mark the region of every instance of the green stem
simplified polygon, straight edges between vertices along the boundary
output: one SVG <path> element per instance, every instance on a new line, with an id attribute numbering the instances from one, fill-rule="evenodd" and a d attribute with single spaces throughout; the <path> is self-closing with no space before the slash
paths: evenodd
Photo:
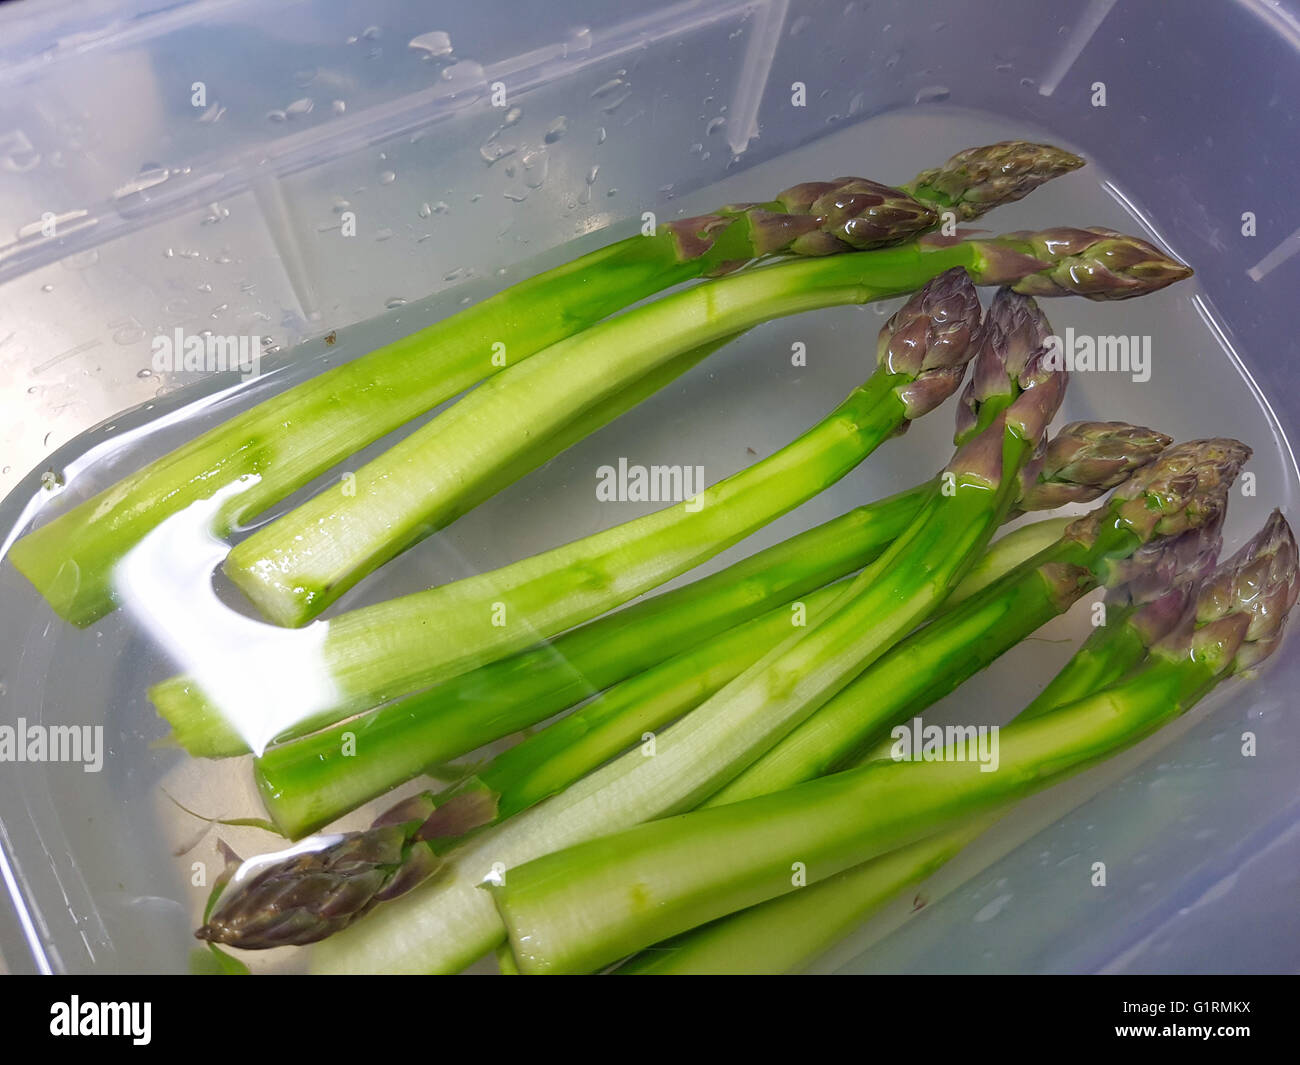
<path id="1" fill-rule="evenodd" d="M 665 659 L 868 564 L 907 527 L 930 488 L 922 485 L 878 502 L 862 506 L 687 585 L 630 606 L 511 657 L 495 661 L 336 726 L 269 749 L 256 763 L 257 782 L 266 808 L 279 829 L 292 839 L 312 832 L 367 801 L 384 794 L 427 769 L 536 724 Z"/>
<path id="2" fill-rule="evenodd" d="M 486 788 L 497 797 L 497 821 L 507 818 L 562 790 L 630 746 L 646 740 L 646 733 L 666 726 L 709 697 L 789 636 L 792 624 L 808 625 L 821 618 L 845 589 L 842 583 L 817 590 L 799 602 L 790 602 L 657 665 L 606 691 L 598 698 L 493 759 L 476 773 L 469 786 Z M 994 545 L 982 558 L 982 577 L 1011 571 L 1025 559 L 1028 546 L 1042 535 L 1031 525 Z M 971 595 L 969 573 L 943 604 L 944 616 L 952 603 Z M 1058 527 L 1061 521 L 1049 519 L 1034 525 Z"/>
<path id="3" fill-rule="evenodd" d="M 932 762 L 876 762 L 781 792 L 645 824 L 553 853 L 510 871 L 504 886 L 492 887 L 522 973 L 594 971 L 640 949 L 717 918 L 796 890 L 795 868 L 812 883 L 1043 788 L 1063 772 L 1135 741 L 1194 703 L 1222 674 L 1193 658 L 1159 659 L 1128 681 L 1045 716 L 1008 727 L 1001 733 L 998 770 L 982 773 L 984 766 L 950 757 Z"/>
<path id="4" fill-rule="evenodd" d="M 788 639 L 656 739 L 654 758 L 634 750 L 574 784 L 560 794 L 451 850 L 436 881 L 393 901 L 317 947 L 313 963 L 322 971 L 455 972 L 494 947 L 505 933 L 502 922 L 479 885 L 486 878 L 521 863 L 595 836 L 694 806 L 806 717 L 936 608 L 985 545 L 1014 502 L 1016 474 L 1035 445 L 1009 429 L 1003 435 L 1002 460 L 997 481 L 961 473 L 953 478 L 952 495 L 934 492 L 907 532 L 853 581 L 828 615 L 808 632 Z"/>
<path id="5" fill-rule="evenodd" d="M 800 726 L 714 796 L 705 805 L 721 805 L 777 791 L 824 774 L 847 763 L 885 731 L 945 696 L 1104 581 L 1109 560 L 1130 555 L 1142 542 L 1137 535 L 1121 525 L 1111 524 L 1090 544 L 1066 537 L 1052 544 L 1000 580 L 939 617 L 893 649 Z"/>
<path id="6" fill-rule="evenodd" d="M 913 245 L 858 254 L 782 263 L 688 288 L 599 323 L 498 374 L 354 473 L 347 494 L 328 490 L 253 533 L 231 550 L 222 568 L 268 620 L 292 627 L 309 621 L 370 572 L 457 517 L 502 481 L 502 470 L 523 463 L 538 441 L 562 432 L 566 423 L 684 351 L 707 345 L 771 319 L 829 306 L 862 303 L 912 291 L 934 276 L 953 266 L 978 266 L 980 253 L 973 244 L 924 251 Z"/>
<path id="7" fill-rule="evenodd" d="M 735 249 L 720 245 L 700 259 L 681 260 L 673 235 L 666 232 L 653 238 L 633 237 L 597 250 L 517 284 L 454 315 L 317 376 L 240 413 L 64 513 L 15 543 L 9 557 L 62 617 L 78 625 L 88 625 L 114 608 L 112 574 L 117 562 L 161 521 L 247 475 L 256 474 L 259 481 L 222 508 L 213 529 L 223 537 L 356 451 L 494 373 L 492 341 L 503 342 L 512 365 L 646 296 L 699 276 L 733 256 Z"/>
<path id="8" fill-rule="evenodd" d="M 951 829 L 897 849 L 805 887 L 729 915 L 641 951 L 615 970 L 617 975 L 755 975 L 797 973 L 859 927 L 868 916 L 913 885 L 920 884 L 995 822 L 997 814 L 973 818 Z M 511 965 L 518 969 L 511 952 Z"/>
<path id="9" fill-rule="evenodd" d="M 498 822 L 514 815 L 556 793 L 638 742 L 645 757 L 653 757 L 654 733 L 705 701 L 804 624 L 816 624 L 845 590 L 842 582 L 814 591 L 800 602 L 785 604 L 622 682 L 586 705 L 495 758 L 475 774 L 468 786 L 484 787 L 497 796 Z"/>
<path id="10" fill-rule="evenodd" d="M 824 420 L 786 447 L 687 501 L 499 569 L 341 615 L 329 621 L 321 652 L 335 695 L 333 705 L 299 726 L 319 727 L 398 696 L 416 691 L 510 654 L 596 616 L 696 566 L 826 488 L 852 469 L 904 423 L 904 405 L 893 390 L 908 378 L 878 371 Z M 170 723 L 177 740 L 194 754 L 222 753 L 241 746 L 224 716 L 186 676 L 156 684 L 149 694 L 160 714 Z"/>
<path id="11" fill-rule="evenodd" d="M 598 619 L 512 657 L 491 662 L 420 693 L 379 708 L 337 726 L 269 749 L 256 763 L 258 785 L 269 813 L 282 833 L 296 839 L 435 766 L 538 723 L 663 660 L 866 565 L 908 526 L 929 488 L 921 486 L 854 510 L 748 557 L 716 573 Z"/>
<path id="12" fill-rule="evenodd" d="M 1134 607 L 1113 609 L 1105 625 L 1097 627 L 1060 672 L 1056 674 L 1039 695 L 1017 715 L 1017 720 L 1028 720 L 1051 712 L 1058 707 L 1077 700 L 1119 680 L 1146 657 L 1150 646 L 1140 633 L 1127 622 L 1135 611 Z"/>

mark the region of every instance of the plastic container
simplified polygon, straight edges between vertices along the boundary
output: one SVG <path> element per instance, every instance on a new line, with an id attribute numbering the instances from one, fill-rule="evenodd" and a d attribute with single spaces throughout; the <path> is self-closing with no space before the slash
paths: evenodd
<path id="1" fill-rule="evenodd" d="M 1154 236 L 1198 271 L 1195 280 L 1131 305 L 1055 301 L 1048 309 L 1058 327 L 1153 336 L 1151 381 L 1076 376 L 1065 415 L 1141 420 L 1181 437 L 1235 432 L 1255 447 L 1256 496 L 1236 499 L 1227 536 L 1233 548 L 1278 504 L 1294 517 L 1298 474 L 1288 440 L 1300 425 L 1291 313 L 1300 272 L 1300 225 L 1289 180 L 1297 155 L 1300 23 L 1293 3 L 956 3 L 567 1 L 536 9 L 490 0 L 470 5 L 314 0 L 288 5 L 227 2 L 0 6 L 0 412 L 0 543 L 246 404 L 576 252 L 635 231 L 644 210 L 668 217 L 850 171 L 899 182 L 963 147 L 1012 136 L 1039 137 L 1079 150 L 1091 165 L 985 222 L 997 231 L 1059 223 L 1106 224 Z M 1143 746 L 1037 799 L 818 964 L 853 971 L 1295 971 L 1300 959 L 1294 903 L 1300 871 L 1300 724 L 1292 708 L 1300 667 L 1292 642 L 1251 687 L 1229 687 Z M 184 971 L 221 836 L 246 853 L 274 842 L 254 829 L 214 828 L 176 806 L 223 819 L 258 813 L 245 764 L 200 765 L 150 743 L 163 735 L 142 691 L 172 668 L 119 612 L 82 632 L 61 623 L 10 565 L 0 562 L 0 720 L 103 725 L 106 751 L 99 773 L 75 764 L 0 764 L 0 870 L 13 906 L 0 922 L 0 950 L 12 971 Z M 793 437 L 863 377 L 887 306 L 808 315 L 767 325 L 354 589 L 339 610 L 498 564 L 641 513 L 644 504 L 596 504 L 593 471 L 608 460 L 701 464 L 714 481 Z M 928 473 L 946 452 L 950 415 L 940 411 L 840 484 L 717 560 L 716 566 Z M 268 337 L 262 376 L 242 385 L 230 377 L 153 371 L 151 338 L 173 328 Z M 1013 712 L 1062 661 L 1069 645 L 1027 643 L 931 713 Z M 1078 610 L 1041 635 L 1078 638 L 1088 623 Z M 806 342 L 809 367 L 789 366 L 792 342 Z M 256 963 L 277 970 L 299 962 L 272 952 Z M 359 234 L 343 238 L 339 218 L 354 211 Z M 1107 864 L 1107 887 L 1091 885 L 1094 861 Z M 1245 731 L 1257 735 L 1257 756 L 1240 755 Z"/>

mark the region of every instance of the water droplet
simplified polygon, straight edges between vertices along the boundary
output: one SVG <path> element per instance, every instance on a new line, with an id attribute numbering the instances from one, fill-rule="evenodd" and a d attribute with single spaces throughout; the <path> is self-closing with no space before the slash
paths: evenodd
<path id="1" fill-rule="evenodd" d="M 450 209 L 449 205 L 444 201 L 440 200 L 433 204 L 433 212 L 436 214 L 445 214 L 449 213 Z"/>
<path id="2" fill-rule="evenodd" d="M 944 101 L 950 98 L 952 92 L 947 87 L 938 85 L 924 87 L 917 91 L 913 101 L 918 104 Z"/>
<path id="3" fill-rule="evenodd" d="M 421 204 L 418 210 L 419 217 L 424 218 L 428 218 L 433 214 L 431 206 L 426 202 Z"/>
<path id="4" fill-rule="evenodd" d="M 1019 82 L 1022 87 L 1031 88 L 1035 86 L 1035 79 L 1028 77 L 1022 77 Z"/>
<path id="5" fill-rule="evenodd" d="M 40 292 L 44 293 L 49 293 L 54 291 L 54 285 L 48 283 L 41 286 Z"/>
<path id="6" fill-rule="evenodd" d="M 444 59 L 453 55 L 453 46 L 449 35 L 443 31 L 431 31 L 412 38 L 408 43 L 409 48 L 423 53 L 422 58 L 435 59 Z"/>
<path id="7" fill-rule="evenodd" d="M 527 193 L 513 193 L 508 191 L 503 194 L 506 199 L 517 203 L 525 201 L 527 197 Z"/>
<path id="8" fill-rule="evenodd" d="M 218 102 L 215 102 L 209 106 L 199 118 L 199 122 L 209 124 L 217 122 L 226 112 L 226 108 Z"/>
<path id="9" fill-rule="evenodd" d="M 600 145 L 606 142 L 607 136 L 606 129 L 602 126 L 597 129 L 596 136 L 596 144 Z"/>
<path id="10" fill-rule="evenodd" d="M 168 180 L 172 176 L 172 172 L 169 168 L 152 165 L 146 165 L 136 178 L 117 189 L 113 194 L 115 199 L 122 199 L 150 189 Z M 63 221 L 62 217 L 56 221 Z"/>
<path id="11" fill-rule="evenodd" d="M 309 114 L 314 108 L 314 102 L 312 98 L 304 97 L 289 104 L 285 111 L 288 116 L 299 116 Z"/>
<path id="12" fill-rule="evenodd" d="M 379 27 L 373 25 L 366 28 L 362 31 L 361 38 L 368 40 L 373 40 L 378 39 L 381 35 L 381 31 Z"/>
<path id="13" fill-rule="evenodd" d="M 480 146 L 480 155 L 487 165 L 491 166 L 502 159 L 514 154 L 518 150 L 516 146 L 504 145 L 491 139 Z"/>
<path id="14" fill-rule="evenodd" d="M 626 85 L 622 78 L 616 77 L 603 83 L 591 93 L 591 98 L 598 99 L 608 97 Z"/>
<path id="15" fill-rule="evenodd" d="M 523 109 L 517 105 L 508 109 L 502 119 L 502 128 L 507 128 L 512 127 L 520 121 L 523 115 Z"/>
<path id="16" fill-rule="evenodd" d="M 295 72 L 294 77 L 295 84 L 301 88 L 308 86 L 316 79 L 319 71 L 315 68 L 308 68 Z"/>
<path id="17" fill-rule="evenodd" d="M 593 165 L 586 174 L 585 179 L 585 183 L 589 186 L 594 185 L 600 169 L 599 165 Z"/>
<path id="18" fill-rule="evenodd" d="M 692 143 L 689 148 L 689 154 L 700 154 L 703 150 L 703 144 L 699 143 Z"/>
<path id="19" fill-rule="evenodd" d="M 392 297 L 385 302 L 385 307 L 388 309 L 395 309 L 407 304 L 407 299 L 402 297 Z"/>
<path id="20" fill-rule="evenodd" d="M 611 198 L 616 196 L 618 192 L 618 188 L 610 188 L 606 193 L 607 198 Z"/>
<path id="21" fill-rule="evenodd" d="M 172 247 L 164 248 L 163 255 L 166 258 L 173 258 L 176 253 Z"/>
<path id="22" fill-rule="evenodd" d="M 526 186 L 531 189 L 537 189 L 542 187 L 548 174 L 549 162 L 545 149 L 536 149 L 525 153 L 521 160 L 524 170 L 524 181 Z"/>
<path id="23" fill-rule="evenodd" d="M 708 136 L 716 135 L 722 131 L 726 124 L 726 119 L 720 115 L 708 121 L 705 132 Z"/>
<path id="24" fill-rule="evenodd" d="M 32 395 L 36 394 L 38 390 L 38 386 L 31 386 L 27 388 L 27 393 Z"/>
<path id="25" fill-rule="evenodd" d="M 196 287 L 197 291 L 206 293 L 210 293 L 212 290 L 211 284 L 207 282 L 200 282 Z"/>
<path id="26" fill-rule="evenodd" d="M 973 919 L 975 923 L 983 923 L 991 920 L 998 916 L 1013 899 L 1013 894 L 1000 895 L 987 904 L 976 913 Z"/>
<path id="27" fill-rule="evenodd" d="M 277 110 L 279 109 L 267 112 L 266 118 L 270 121 L 279 123 L 280 122 L 285 122 L 288 116 L 284 110 Z"/>
<path id="28" fill-rule="evenodd" d="M 348 210 L 351 206 L 350 201 L 341 197 L 337 197 L 333 200 L 332 207 L 333 213 L 340 214 Z"/>
<path id="29" fill-rule="evenodd" d="M 381 173 L 379 177 L 380 184 L 386 185 L 394 182 L 396 177 L 395 171 L 387 170 Z"/>
<path id="30" fill-rule="evenodd" d="M 1001 73 L 1010 73 L 1013 69 L 1013 65 L 1008 62 L 1000 62 L 995 65 L 995 71 Z"/>
<path id="31" fill-rule="evenodd" d="M 553 144 L 562 138 L 567 131 L 567 119 L 565 115 L 560 115 L 549 125 L 544 135 L 544 142 L 547 144 Z"/>
<path id="32" fill-rule="evenodd" d="M 811 24 L 811 18 L 806 15 L 801 15 L 794 20 L 791 24 L 788 36 L 797 37 Z"/>
<path id="33" fill-rule="evenodd" d="M 390 240 L 394 235 L 393 230 L 388 227 L 382 227 L 376 234 L 375 240 L 380 242 Z"/>
<path id="34" fill-rule="evenodd" d="M 346 110 L 346 102 L 341 99 L 337 99 L 332 102 L 331 108 L 334 114 L 339 115 L 343 115 Z"/>
<path id="35" fill-rule="evenodd" d="M 606 114 L 612 114 L 620 108 L 632 94 L 632 89 L 629 87 L 618 95 L 611 98 L 601 107 L 601 111 Z"/>
<path id="36" fill-rule="evenodd" d="M 891 69 L 897 65 L 901 58 L 901 53 L 896 51 L 890 54 L 885 60 L 884 65 L 887 69 Z"/>

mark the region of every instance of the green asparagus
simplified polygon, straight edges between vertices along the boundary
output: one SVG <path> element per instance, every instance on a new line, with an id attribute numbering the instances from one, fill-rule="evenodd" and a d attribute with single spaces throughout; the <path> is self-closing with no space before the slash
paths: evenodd
<path id="1" fill-rule="evenodd" d="M 1013 808 L 1009 806 L 975 818 L 795 891 L 726 916 L 641 952 L 615 971 L 627 975 L 753 974 L 790 972 L 802 969 L 858 926 L 881 905 L 924 880 Z M 1217 520 L 1176 537 L 1156 540 L 1140 548 L 1123 567 L 1130 579 L 1106 594 L 1114 608 L 1044 690 L 1015 719 L 1023 721 L 1081 699 L 1119 680 L 1142 660 L 1153 645 L 1174 627 L 1214 560 L 1220 543 Z M 854 760 L 854 765 L 891 756 L 892 740 Z"/>
<path id="2" fill-rule="evenodd" d="M 323 651 L 338 696 L 333 708 L 300 725 L 305 729 L 328 724 L 394 697 L 405 695 L 520 650 L 620 604 L 702 562 L 834 483 L 908 422 L 936 406 L 958 386 L 981 309 L 974 288 L 962 269 L 950 269 L 926 284 L 882 329 L 876 372 L 823 420 L 789 445 L 687 501 L 496 570 L 342 615 L 328 622 Z M 224 753 L 244 747 L 234 728 L 186 676 L 155 685 L 150 696 L 181 744 L 194 754 Z M 889 347 L 895 335 L 906 336 L 907 346 Z"/>
<path id="3" fill-rule="evenodd" d="M 712 214 L 658 225 L 653 235 L 625 239 L 538 274 L 418 332 L 319 375 L 236 416 L 61 515 L 14 544 L 10 557 L 63 618 L 84 626 L 115 608 L 112 573 L 117 562 L 163 519 L 252 473 L 259 481 L 220 509 L 213 532 L 220 536 L 249 521 L 344 458 L 487 377 L 654 293 L 693 279 L 731 271 L 748 262 L 789 255 L 824 255 L 883 246 L 938 225 L 941 211 L 955 204 L 963 218 L 1020 198 L 1037 185 L 1083 165 L 1082 159 L 1050 146 L 1013 142 L 964 151 L 944 166 L 917 176 L 912 195 L 859 178 L 795 186 L 770 202 L 727 206 Z"/>
<path id="4" fill-rule="evenodd" d="M 1138 671 L 1092 695 L 1002 730 L 997 771 L 958 758 L 964 753 L 950 746 L 937 761 L 877 762 L 769 795 L 652 822 L 549 854 L 516 868 L 489 886 L 508 931 L 520 973 L 594 971 L 653 943 L 795 889 L 790 864 L 799 862 L 811 884 L 1042 788 L 1074 770 L 1133 743 L 1186 711 L 1228 676 L 1254 668 L 1276 648 L 1299 589 L 1295 538 L 1277 511 L 1259 534 L 1210 578 L 1197 596 L 1194 615 L 1158 644 Z"/>
<path id="5" fill-rule="evenodd" d="M 962 443 L 912 525 L 883 555 L 854 578 L 821 621 L 783 642 L 701 705 L 656 737 L 654 758 L 631 751 L 548 800 L 450 850 L 434 880 L 317 946 L 313 963 L 323 971 L 456 971 L 499 943 L 504 930 L 479 885 L 484 877 L 565 845 L 699 803 L 826 700 L 937 607 L 985 545 L 1018 496 L 1018 471 L 1032 456 L 1063 396 L 1063 374 L 1042 366 L 1047 325 L 1031 301 L 1006 297 L 996 303 L 980 335 L 981 358 L 1001 357 L 1006 367 L 1004 391 L 985 402 L 998 411 L 986 428 Z"/>
<path id="6" fill-rule="evenodd" d="M 843 766 L 881 733 L 948 693 L 1098 586 L 1134 582 L 1136 567 L 1158 568 L 1164 555 L 1181 556 L 1180 550 L 1170 550 L 1169 538 L 1204 527 L 1210 541 L 1216 541 L 1230 486 L 1251 451 L 1237 441 L 1217 439 L 1175 445 L 1117 489 L 1110 500 L 1070 526 L 1061 539 L 985 590 L 904 641 L 718 793 L 707 804 L 720 805 L 780 790 Z"/>
<path id="7" fill-rule="evenodd" d="M 695 584 L 593 622 L 546 645 L 453 678 L 439 686 L 303 738 L 271 748 L 257 761 L 257 778 L 266 808 L 283 833 L 295 838 L 323 826 L 349 810 L 435 765 L 543 720 L 604 688 L 668 657 L 673 648 L 693 646 L 738 623 L 843 576 L 871 561 L 910 522 L 927 489 L 922 486 L 857 509 Z M 1071 423 L 1054 437 L 1045 454 L 1025 468 L 1017 510 L 1025 512 L 1093 499 L 1154 458 L 1169 441 L 1163 435 L 1121 423 Z M 1045 521 L 1015 535 L 1003 549 L 986 554 L 948 600 L 951 606 L 987 583 L 986 572 L 1014 545 L 1024 544 L 1020 559 L 1056 540 L 1063 526 Z"/>

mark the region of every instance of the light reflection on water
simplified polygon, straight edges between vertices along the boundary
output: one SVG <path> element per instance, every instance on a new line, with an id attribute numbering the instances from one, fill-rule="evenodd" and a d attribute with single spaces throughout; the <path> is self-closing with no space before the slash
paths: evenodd
<path id="1" fill-rule="evenodd" d="M 253 752 L 260 755 L 274 737 L 299 722 L 338 703 L 339 694 L 325 663 L 323 648 L 330 623 L 320 620 L 298 629 L 286 629 L 249 618 L 223 604 L 212 586 L 212 576 L 230 548 L 210 531 L 215 518 L 227 499 L 252 487 L 260 478 L 249 474 L 164 520 L 121 560 L 114 574 L 115 592 L 135 623 L 193 680 Z"/>

